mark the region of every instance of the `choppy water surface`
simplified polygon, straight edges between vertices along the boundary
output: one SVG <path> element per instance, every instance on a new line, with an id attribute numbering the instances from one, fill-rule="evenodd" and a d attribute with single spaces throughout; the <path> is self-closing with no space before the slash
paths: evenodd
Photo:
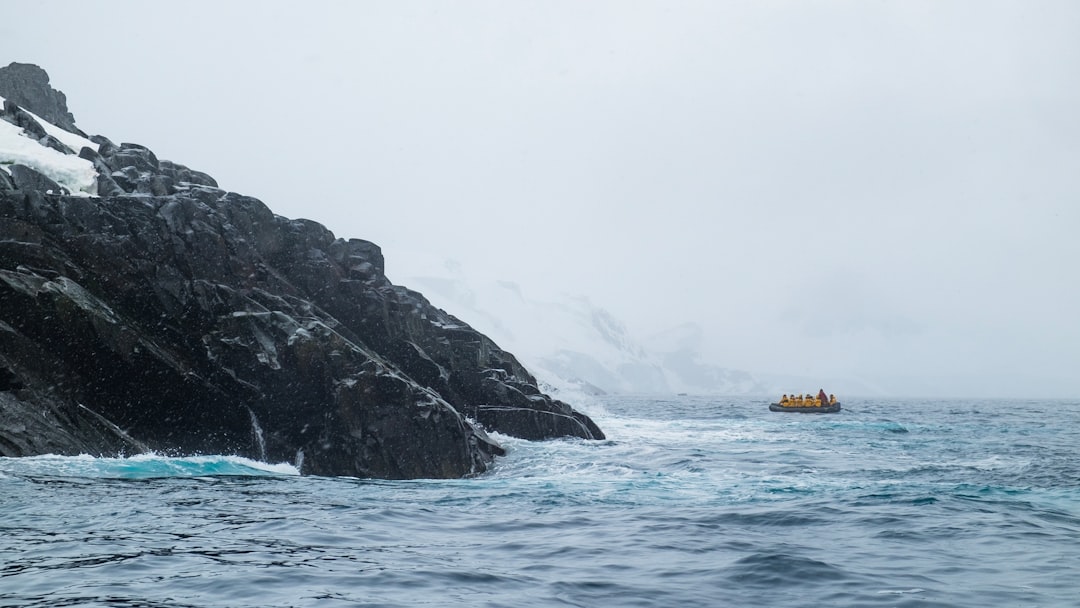
<path id="1" fill-rule="evenodd" d="M 288 465 L 270 466 L 230 457 L 109 459 L 44 457 L 0 460 L 0 605 L 5 606 L 735 606 L 1077 606 L 1080 593 L 1080 403 L 1063 401 L 850 401 L 839 415 L 768 413 L 765 400 L 681 397 L 673 399 L 613 398 L 585 407 L 608 433 L 609 441 L 527 442 L 503 438 L 511 451 L 490 474 L 469 480 L 393 482 L 296 476 Z"/>

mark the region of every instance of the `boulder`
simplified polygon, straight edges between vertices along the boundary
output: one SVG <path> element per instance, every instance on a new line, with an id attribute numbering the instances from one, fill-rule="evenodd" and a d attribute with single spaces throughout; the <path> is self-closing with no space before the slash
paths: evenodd
<path id="1" fill-rule="evenodd" d="M 23 165 L 16 164 L 8 167 L 14 188 L 20 190 L 33 191 L 54 194 L 66 193 L 66 190 L 50 178 L 31 168 Z"/>

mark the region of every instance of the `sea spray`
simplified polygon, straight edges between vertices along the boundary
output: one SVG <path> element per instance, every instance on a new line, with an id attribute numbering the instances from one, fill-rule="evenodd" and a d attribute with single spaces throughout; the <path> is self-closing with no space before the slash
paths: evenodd
<path id="1" fill-rule="evenodd" d="M 251 420 L 253 435 L 259 450 L 259 460 L 265 462 L 267 459 L 266 444 L 263 430 L 254 411 L 248 408 L 248 410 Z"/>

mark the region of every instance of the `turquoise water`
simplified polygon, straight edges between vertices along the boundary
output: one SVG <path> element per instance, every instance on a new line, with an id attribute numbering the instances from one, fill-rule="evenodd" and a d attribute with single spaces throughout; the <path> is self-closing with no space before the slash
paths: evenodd
<path id="1" fill-rule="evenodd" d="M 1078 606 L 1080 598 L 1080 401 L 848 401 L 839 415 L 768 413 L 766 399 L 682 397 L 664 400 L 614 397 L 581 406 L 598 420 L 610 440 L 532 443 L 500 437 L 510 450 L 491 473 L 469 480 L 395 482 L 297 476 L 289 465 L 267 465 L 233 457 L 108 459 L 47 457 L 0 460 L 0 606 L 826 606 Z"/>

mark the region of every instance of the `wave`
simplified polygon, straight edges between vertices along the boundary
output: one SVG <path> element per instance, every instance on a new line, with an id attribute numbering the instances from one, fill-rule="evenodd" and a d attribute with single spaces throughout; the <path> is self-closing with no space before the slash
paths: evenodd
<path id="1" fill-rule="evenodd" d="M 299 471 L 291 464 L 285 463 L 271 464 L 237 456 L 218 455 L 175 457 L 152 453 L 123 457 L 97 457 L 85 454 L 76 456 L 46 455 L 17 458 L 0 458 L 0 477 L 94 479 L 145 479 L 238 476 L 262 477 L 299 475 Z"/>

